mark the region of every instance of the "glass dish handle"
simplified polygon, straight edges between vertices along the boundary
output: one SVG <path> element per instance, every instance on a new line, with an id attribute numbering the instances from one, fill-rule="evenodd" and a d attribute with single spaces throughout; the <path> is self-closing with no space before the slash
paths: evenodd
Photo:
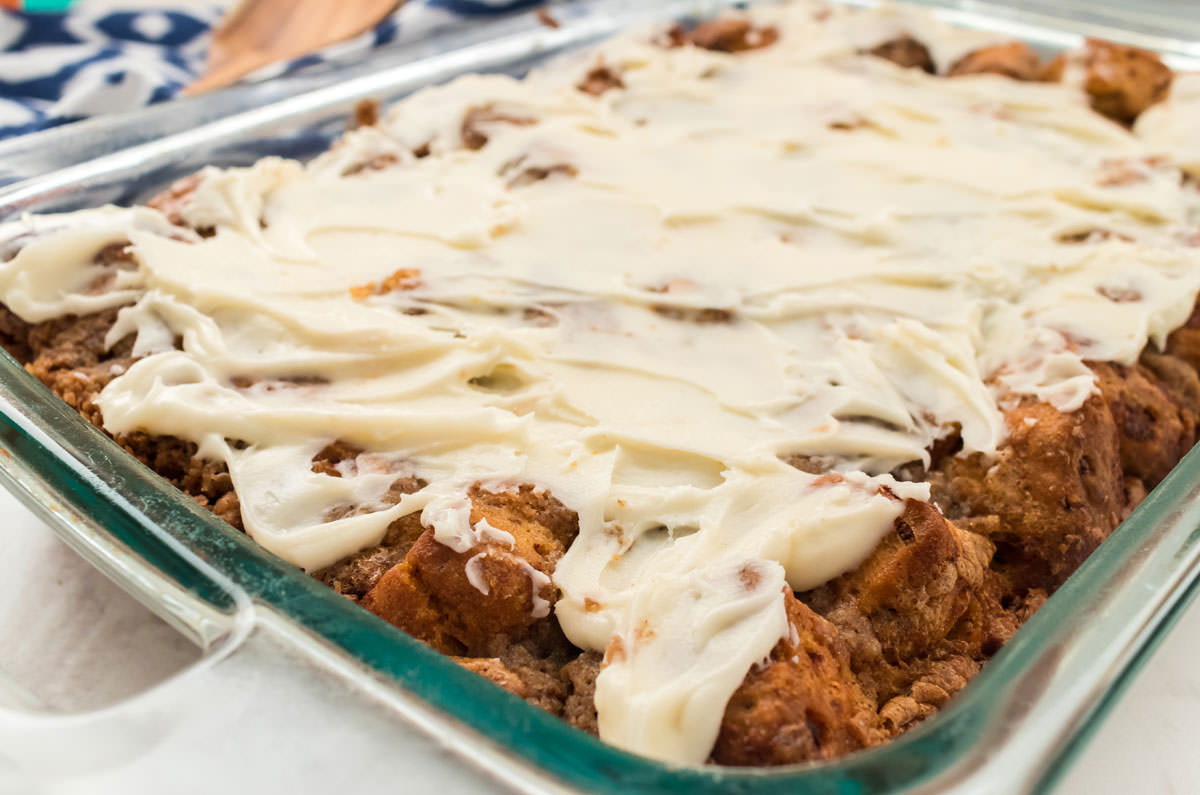
<path id="1" fill-rule="evenodd" d="M 251 604 L 245 593 L 172 536 L 151 524 L 146 516 L 121 504 L 127 502 L 102 477 L 113 463 L 107 450 L 68 450 L 69 439 L 53 439 L 29 416 L 37 408 L 61 413 L 61 422 L 52 423 L 54 430 L 97 433 L 94 429 L 80 427 L 78 415 L 68 406 L 41 392 L 39 383 L 22 371 L 12 378 L 12 363 L 5 355 L 5 377 L 0 380 L 0 483 L 54 530 L 67 545 L 155 613 L 206 650 L 229 633 Z"/>
<path id="2" fill-rule="evenodd" d="M 394 791 L 402 775 L 406 791 L 476 794 L 501 789 L 495 769 L 486 764 L 485 748 L 459 749 L 478 758 L 479 766 L 467 765 L 447 748 L 450 732 L 422 731 L 419 721 L 405 720 L 405 711 L 337 674 L 337 667 L 296 642 L 294 622 L 265 610 L 251 611 L 255 620 L 238 623 L 233 631 L 217 641 L 199 661 L 147 690 L 103 709 L 74 713 L 55 712 L 36 705 L 0 706 L 0 792 L 43 793 L 80 792 L 99 795 L 168 790 L 174 792 L 301 792 L 336 791 L 352 779 L 356 791 Z M 528 791 L 542 789 L 511 777 L 507 783 L 514 789 Z"/>

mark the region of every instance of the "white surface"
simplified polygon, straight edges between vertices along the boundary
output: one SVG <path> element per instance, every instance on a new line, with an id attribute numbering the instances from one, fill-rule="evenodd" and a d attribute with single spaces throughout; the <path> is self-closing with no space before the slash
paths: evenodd
<path id="1" fill-rule="evenodd" d="M 482 771 L 499 771 L 484 742 L 472 739 L 468 753 L 480 758 L 481 767 L 467 765 L 447 750 L 456 738 L 435 726 L 433 736 L 414 730 L 399 714 L 415 715 L 400 697 L 348 688 L 338 674 L 339 661 L 295 654 L 284 626 L 262 614 L 248 636 L 238 637 L 228 656 L 219 647 L 203 657 L 181 636 L 81 560 L 5 491 L 0 490 L 0 542 L 7 553 L 0 560 L 0 664 L 16 683 L 0 680 L 0 795 L 128 795 L 132 793 L 263 793 L 396 792 L 453 795 L 493 791 L 497 784 Z"/>
<path id="2" fill-rule="evenodd" d="M 200 656 L 195 646 L 137 603 L 69 549 L 7 493 L 0 490 L 0 543 L 8 553 L 0 558 L 0 669 L 28 691 L 26 701 L 61 711 L 100 708 L 131 695 L 185 667 Z"/>
<path id="3" fill-rule="evenodd" d="M 0 565 L 0 667 L 47 704 L 63 709 L 93 709 L 127 697 L 189 666 L 197 657 L 189 643 L 71 552 L 5 491 L 0 490 L 0 542 L 7 553 Z M 1200 611 L 1190 610 L 1124 696 L 1058 790 L 1065 794 L 1195 792 L 1200 781 L 1200 761 L 1194 753 L 1195 714 L 1200 705 L 1200 673 L 1193 663 L 1200 654 Z M 269 739 L 259 749 L 221 749 L 221 722 L 230 720 L 229 713 L 210 709 L 197 720 L 173 727 L 152 749 L 137 749 L 142 761 L 108 771 L 91 770 L 45 792 L 143 791 L 138 786 L 153 783 L 172 753 L 209 758 L 240 758 L 235 767 L 208 767 L 190 776 L 183 791 L 205 792 L 232 782 L 228 774 L 255 767 L 264 773 L 262 752 L 271 748 Z M 325 750 L 341 745 L 345 754 L 357 748 L 356 733 L 378 731 L 379 722 L 395 720 L 353 704 L 360 699 L 332 686 L 312 688 L 312 675 L 301 665 L 276 664 L 271 687 L 239 686 L 235 674 L 244 660 L 202 680 L 207 688 L 215 681 L 232 683 L 212 702 L 224 711 L 237 702 L 242 721 L 269 714 L 273 721 L 314 721 L 315 711 L 297 710 L 291 700 L 280 697 L 281 686 L 294 679 L 293 686 L 322 694 L 328 714 L 341 715 L 340 727 L 326 723 L 312 728 Z M 413 737 L 411 751 L 428 765 L 386 764 L 375 758 L 359 759 L 356 778 L 382 781 L 402 773 L 408 792 L 480 790 L 483 781 L 445 781 L 444 755 L 429 757 L 428 743 Z M 287 775 L 291 795 L 327 791 L 332 781 L 326 768 L 312 770 L 292 769 Z M 199 689 L 191 672 L 168 685 L 167 690 Z M 58 766 L 69 765 L 69 751 L 53 762 Z M 194 698 L 186 700 L 196 709 L 201 706 Z"/>

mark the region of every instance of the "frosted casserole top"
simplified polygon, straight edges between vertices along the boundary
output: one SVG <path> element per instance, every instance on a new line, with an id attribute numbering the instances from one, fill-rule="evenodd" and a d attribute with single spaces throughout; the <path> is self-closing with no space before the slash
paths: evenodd
<path id="1" fill-rule="evenodd" d="M 378 541 L 391 521 L 415 511 L 441 542 L 465 552 L 492 529 L 469 524 L 468 487 L 535 484 L 578 512 L 581 532 L 552 576 L 562 598 L 532 609 L 554 613 L 575 645 L 600 651 L 620 645 L 599 676 L 596 699 L 602 739 L 659 759 L 697 763 L 707 758 L 731 692 L 789 630 L 780 591 L 812 588 L 858 565 L 892 526 L 906 499 L 928 500 L 928 487 L 889 476 L 957 423 L 967 451 L 994 452 L 1006 435 L 1001 406 L 1028 395 L 1070 412 L 1097 390 L 1085 359 L 1131 362 L 1187 319 L 1200 285 L 1200 248 L 1181 246 L 1200 216 L 1200 200 L 1168 158 L 1200 168 L 1189 123 L 1200 104 L 1192 84 L 1129 131 L 1093 112 L 1078 87 L 979 76 L 945 79 L 858 53 L 905 31 L 925 42 L 941 67 L 991 40 L 899 8 L 850 13 L 802 4 L 753 10 L 754 23 L 777 29 L 777 43 L 742 55 L 656 46 L 643 30 L 519 79 L 475 75 L 415 94 L 308 165 L 270 157 L 247 169 L 208 170 L 183 215 L 204 237 L 170 225 L 156 210 L 111 208 L 26 219 L 1 228 L 0 239 L 35 233 L 0 271 L 3 302 L 28 321 L 125 305 L 109 342 L 136 330 L 139 359 L 98 396 L 107 430 L 178 435 L 229 466 L 249 535 L 284 559 L 313 570 Z M 362 446 L 376 463 L 336 478 L 311 471 L 312 456 L 336 438 Z M 95 294 L 96 250 L 128 238 L 138 265 Z M 576 86 L 599 63 L 619 74 L 623 85 L 595 97 Z M 389 506 L 382 498 L 400 469 L 431 484 Z M 803 455 L 815 475 L 788 464 Z"/>

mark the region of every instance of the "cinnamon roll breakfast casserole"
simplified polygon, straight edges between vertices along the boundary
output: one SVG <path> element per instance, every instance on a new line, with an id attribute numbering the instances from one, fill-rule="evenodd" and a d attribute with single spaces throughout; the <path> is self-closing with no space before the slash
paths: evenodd
<path id="1" fill-rule="evenodd" d="M 1200 415 L 1200 74 L 1174 74 L 1153 53 L 1097 40 L 1051 57 L 998 35 L 952 28 L 925 12 L 892 5 L 866 11 L 802 2 L 759 7 L 705 23 L 638 30 L 524 76 L 474 75 L 416 93 L 386 110 L 364 103 L 351 130 L 311 163 L 268 157 L 248 168 L 204 169 L 144 205 L 25 217 L 0 225 L 0 336 L 10 355 L 129 452 L 262 546 L 465 667 L 610 744 L 674 764 L 774 765 L 835 757 L 883 742 L 928 718 L 958 692 L 1193 445 Z"/>

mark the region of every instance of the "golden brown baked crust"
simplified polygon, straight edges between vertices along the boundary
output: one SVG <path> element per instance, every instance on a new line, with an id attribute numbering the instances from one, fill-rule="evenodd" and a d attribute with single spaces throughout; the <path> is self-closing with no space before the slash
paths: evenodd
<path id="1" fill-rule="evenodd" d="M 1116 423 L 1102 398 L 1092 397 L 1077 411 L 1065 415 L 1049 405 L 1026 399 L 1008 411 L 1006 419 L 1010 436 L 1004 448 L 990 461 L 978 455 L 946 459 L 941 470 L 929 473 L 935 499 L 949 519 L 986 537 L 997 545 L 996 565 L 1006 572 L 1019 570 L 1020 581 L 1029 587 L 1055 588 L 1112 532 L 1123 514 L 1125 500 Z"/>
<path id="2" fill-rule="evenodd" d="M 1083 63 L 1086 69 L 1084 88 L 1090 97 L 1092 106 L 1098 112 L 1122 123 L 1130 124 L 1147 108 L 1165 98 L 1171 84 L 1173 75 L 1170 69 L 1163 64 L 1156 54 L 1137 48 L 1096 39 L 1088 39 Z"/>
<path id="3" fill-rule="evenodd" d="M 1002 75 L 1016 80 L 1033 81 L 1043 79 L 1044 71 L 1037 53 L 1027 45 L 1021 42 L 1013 42 L 983 48 L 973 51 L 957 61 L 950 68 L 947 75 L 954 76 L 988 73 Z"/>
<path id="4" fill-rule="evenodd" d="M 913 663 L 944 653 L 945 642 L 980 587 L 992 552 L 992 545 L 982 537 L 957 528 L 929 504 L 909 501 L 895 526 L 866 561 L 856 569 L 806 595 L 810 605 L 836 625 L 849 645 L 853 669 L 878 704 L 902 692 L 911 683 Z"/>
<path id="5" fill-rule="evenodd" d="M 1195 432 L 1194 410 L 1181 405 L 1183 394 L 1179 392 L 1174 400 L 1165 382 L 1149 367 L 1140 363 L 1131 367 L 1108 363 L 1094 363 L 1093 367 L 1102 398 L 1107 405 L 1116 429 L 1121 469 L 1125 476 L 1140 479 L 1148 490 L 1156 486 L 1193 444 Z M 1172 365 L 1178 360 L 1148 352 L 1144 360 L 1157 362 L 1159 370 L 1185 380 Z"/>
<path id="6" fill-rule="evenodd" d="M 724 765 L 761 766 L 837 757 L 883 740 L 874 701 L 865 694 L 850 667 L 850 654 L 836 627 L 790 594 L 784 593 L 792 635 L 776 644 L 768 661 L 753 668 L 728 703 L 712 755 L 713 761 Z"/>
<path id="7" fill-rule="evenodd" d="M 931 54 L 924 44 L 909 35 L 904 35 L 881 43 L 864 52 L 892 62 L 904 68 L 918 68 L 930 74 L 936 74 L 936 67 Z"/>
<path id="8" fill-rule="evenodd" d="M 578 530 L 576 517 L 551 496 L 523 485 L 519 491 L 496 493 L 473 489 L 471 523 L 486 519 L 491 526 L 512 535 L 516 542 L 512 549 L 498 542 L 480 543 L 461 553 L 435 540 L 432 529 L 422 532 L 401 562 L 390 568 L 360 600 L 360 605 L 446 654 L 481 655 L 495 638 L 523 639 L 537 620 L 549 621 L 548 613 L 541 619 L 535 617 L 537 602 L 552 603 L 557 594 L 548 580 L 536 581 L 529 572 L 530 567 L 548 576 Z"/>

